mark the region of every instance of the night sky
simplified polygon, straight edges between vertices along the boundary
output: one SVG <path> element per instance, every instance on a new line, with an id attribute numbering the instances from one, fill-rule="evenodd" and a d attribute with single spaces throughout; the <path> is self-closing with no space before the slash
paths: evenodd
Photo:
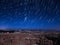
<path id="1" fill-rule="evenodd" d="M 59 30 L 60 28 L 60 0 L 0 0 L 0 29 L 8 29 L 6 28 L 15 29 L 55 29 Z"/>

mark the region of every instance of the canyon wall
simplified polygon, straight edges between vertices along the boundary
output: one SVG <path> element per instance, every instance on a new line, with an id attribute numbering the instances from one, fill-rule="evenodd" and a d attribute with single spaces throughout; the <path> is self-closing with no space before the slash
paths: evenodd
<path id="1" fill-rule="evenodd" d="M 37 32 L 29 31 L 23 32 L 25 31 L 21 31 L 19 32 L 10 33 L 8 32 L 4 33 L 0 33 L 0 45 L 53 45 L 53 42 L 52 41 L 47 39 L 46 37 L 45 39 L 45 35 L 51 34 L 52 35 L 56 34 L 54 35 L 57 37 L 57 36 L 55 35 L 59 33 L 56 33 L 49 32 L 51 33 L 47 32 Z"/>

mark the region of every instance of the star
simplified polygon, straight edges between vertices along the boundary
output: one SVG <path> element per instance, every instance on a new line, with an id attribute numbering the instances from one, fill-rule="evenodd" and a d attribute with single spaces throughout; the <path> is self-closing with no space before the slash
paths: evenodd
<path id="1" fill-rule="evenodd" d="M 55 18 L 53 18 L 51 22 L 54 22 L 55 20 Z"/>
<path id="2" fill-rule="evenodd" d="M 24 22 L 27 21 L 27 15 L 24 19 Z"/>
<path id="3" fill-rule="evenodd" d="M 51 21 L 51 19 L 48 19 L 48 23 L 52 22 Z"/>
<path id="4" fill-rule="evenodd" d="M 24 4 L 21 2 L 20 5 L 21 6 Z"/>
<path id="5" fill-rule="evenodd" d="M 43 17 L 44 16 L 40 16 L 39 20 L 41 20 Z"/>

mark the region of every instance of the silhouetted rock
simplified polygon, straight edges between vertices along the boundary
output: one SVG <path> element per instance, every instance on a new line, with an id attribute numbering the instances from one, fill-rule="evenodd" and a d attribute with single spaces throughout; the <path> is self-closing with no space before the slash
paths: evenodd
<path id="1" fill-rule="evenodd" d="M 49 40 L 52 40 L 53 41 L 53 45 L 60 45 L 60 37 L 56 37 L 47 35 L 44 36 Z"/>

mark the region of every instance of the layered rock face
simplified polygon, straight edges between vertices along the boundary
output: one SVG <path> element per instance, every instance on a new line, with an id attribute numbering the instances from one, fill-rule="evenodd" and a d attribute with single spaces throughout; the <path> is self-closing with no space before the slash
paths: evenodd
<path id="1" fill-rule="evenodd" d="M 59 34 L 60 33 L 55 32 L 51 33 L 53 32 L 40 32 L 28 31 L 18 31 L 20 32 L 8 33 L 10 32 L 0 33 L 0 45 L 53 45 L 53 44 L 52 40 L 48 40 L 45 36 L 46 35 L 50 34 L 48 35 L 54 35 L 56 38 L 58 33 Z"/>

